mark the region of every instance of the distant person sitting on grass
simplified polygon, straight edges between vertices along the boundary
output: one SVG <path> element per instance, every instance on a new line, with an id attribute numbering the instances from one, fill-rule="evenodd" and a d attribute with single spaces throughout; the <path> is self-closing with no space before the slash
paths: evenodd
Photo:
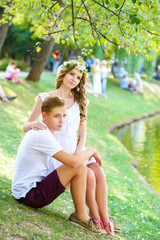
<path id="1" fill-rule="evenodd" d="M 156 70 L 155 74 L 154 72 L 152 76 L 157 80 L 160 80 L 160 65 L 158 65 L 156 69 Z"/>
<path id="2" fill-rule="evenodd" d="M 127 71 L 123 77 L 122 76 L 120 87 L 121 88 L 125 90 L 132 91 L 130 92 L 135 92 L 134 88 L 132 86 L 132 82 L 129 82 L 128 80 L 128 76 Z"/>
<path id="3" fill-rule="evenodd" d="M 1 85 L 0 86 L 0 102 L 2 100 L 4 102 L 8 103 L 10 101 L 15 99 L 16 98 L 18 97 L 16 96 L 14 96 L 12 97 L 8 95 L 6 95 Z"/>
<path id="4" fill-rule="evenodd" d="M 6 70 L 6 79 L 8 80 L 12 80 L 13 82 L 20 83 L 22 82 L 22 79 L 18 79 L 18 77 L 20 73 L 20 69 L 18 68 L 16 68 L 16 63 L 15 61 L 11 61 L 7 67 Z"/>
<path id="5" fill-rule="evenodd" d="M 136 93 L 142 93 L 142 95 L 144 91 L 143 88 L 143 83 L 141 77 L 139 73 L 135 72 L 134 75 L 135 80 L 132 81 L 133 83 L 134 90 L 138 92 Z"/>
<path id="6" fill-rule="evenodd" d="M 87 169 L 84 163 L 86 159 L 94 157 L 98 164 L 101 160 L 96 150 L 92 148 L 88 148 L 85 150 L 71 154 L 63 150 L 52 134 L 56 131 L 60 131 L 64 125 L 66 113 L 66 107 L 64 101 L 58 97 L 55 96 L 46 98 L 42 104 L 42 122 L 46 127 L 46 129 L 37 131 L 33 129 L 29 130 L 25 135 L 19 147 L 15 164 L 14 177 L 12 184 L 12 193 L 18 202 L 34 208 L 41 208 L 53 202 L 58 196 L 64 192 L 66 188 L 70 186 L 76 213 L 72 213 L 69 220 L 95 233 L 107 233 L 103 230 L 98 228 L 93 219 L 88 214 L 85 207 L 86 187 L 86 183 Z M 52 156 L 64 164 L 49 174 L 48 159 Z"/>

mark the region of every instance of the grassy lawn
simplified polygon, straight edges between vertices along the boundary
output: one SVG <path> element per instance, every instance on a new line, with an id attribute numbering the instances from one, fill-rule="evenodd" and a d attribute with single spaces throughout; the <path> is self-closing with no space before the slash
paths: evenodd
<path id="1" fill-rule="evenodd" d="M 8 104 L 4 103 L 0 103 L 0 151 L 1 155 L 0 176 L 0 239 L 4 240 L 9 239 L 15 239 L 19 240 L 28 239 L 91 239 L 125 239 L 156 240 L 160 239 L 160 199 L 142 179 L 140 175 L 131 165 L 133 158 L 119 141 L 112 135 L 107 130 L 113 125 L 147 113 L 153 112 L 160 109 L 160 84 L 153 80 L 144 82 L 144 87 L 145 91 L 144 95 L 130 93 L 119 88 L 119 80 L 114 80 L 111 76 L 108 80 L 107 91 L 108 99 L 97 98 L 91 95 L 88 96 L 89 101 L 88 112 L 88 132 L 86 145 L 95 147 L 100 153 L 103 160 L 103 168 L 105 172 L 108 184 L 108 202 L 110 215 L 114 217 L 116 223 L 121 226 L 122 230 L 112 238 L 108 235 L 103 236 L 94 234 L 86 231 L 79 227 L 74 225 L 67 221 L 68 216 L 74 211 L 73 203 L 70 194 L 69 189 L 53 203 L 41 209 L 35 210 L 17 203 L 11 194 L 11 183 L 13 176 L 13 170 L 17 149 L 24 134 L 22 130 L 23 123 L 25 122 L 33 106 L 34 100 L 38 93 L 45 91 L 50 91 L 54 86 L 55 80 L 55 76 L 47 75 L 43 75 L 39 83 L 31 83 L 23 80 L 22 84 L 17 84 L 0 80 L 0 83 L 9 95 L 18 95 L 18 98 Z"/>

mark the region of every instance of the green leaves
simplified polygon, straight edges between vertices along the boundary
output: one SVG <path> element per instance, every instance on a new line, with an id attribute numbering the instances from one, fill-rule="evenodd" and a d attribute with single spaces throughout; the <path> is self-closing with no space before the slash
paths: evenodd
<path id="1" fill-rule="evenodd" d="M 116 9 L 119 8 L 119 4 L 115 3 L 114 5 Z"/>
<path id="2" fill-rule="evenodd" d="M 131 18 L 131 24 L 140 24 L 141 20 L 137 17 L 135 16 Z"/>
<path id="3" fill-rule="evenodd" d="M 6 9 L 14 16 L 13 22 L 17 20 L 18 24 L 24 26 L 25 22 L 29 23 L 31 27 L 32 36 L 37 37 L 40 39 L 47 36 L 53 37 L 56 43 L 60 43 L 64 46 L 69 45 L 75 46 L 75 43 L 82 48 L 88 49 L 93 47 L 98 40 L 98 45 L 102 45 L 107 40 L 107 48 L 109 43 L 118 45 L 127 49 L 127 51 L 134 51 L 134 49 L 139 48 L 140 43 L 135 46 L 135 39 L 145 41 L 147 38 L 152 40 L 158 46 L 160 32 L 159 23 L 159 15 L 160 9 L 159 0 L 150 1 L 138 0 L 139 1 L 133 0 L 129 1 L 119 0 L 114 1 L 106 0 L 101 1 L 79 0 L 73 1 L 73 6 L 69 5 L 71 1 L 65 0 L 61 0 L 62 5 L 57 4 L 60 1 L 41 0 L 28 0 L 24 1 L 20 0 L 14 0 L 10 8 Z M 72 19 L 71 9 L 74 13 L 74 19 Z M 147 45 L 147 48 L 153 48 L 151 45 Z M 142 48 L 145 48 L 143 44 Z"/>

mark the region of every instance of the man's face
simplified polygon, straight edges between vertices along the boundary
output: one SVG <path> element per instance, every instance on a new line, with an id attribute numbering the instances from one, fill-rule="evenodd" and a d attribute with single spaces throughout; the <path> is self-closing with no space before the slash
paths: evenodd
<path id="1" fill-rule="evenodd" d="M 56 131 L 60 131 L 65 123 L 66 111 L 66 107 L 64 106 L 59 106 L 54 108 L 53 108 L 49 114 L 48 114 L 44 112 L 42 112 L 43 120 L 43 121 L 48 127 L 53 134 Z"/>

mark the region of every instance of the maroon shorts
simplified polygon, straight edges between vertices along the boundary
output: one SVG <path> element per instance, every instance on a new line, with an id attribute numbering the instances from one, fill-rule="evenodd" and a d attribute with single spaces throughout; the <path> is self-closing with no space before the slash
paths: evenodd
<path id="1" fill-rule="evenodd" d="M 41 208 L 49 204 L 54 200 L 61 194 L 65 191 L 65 188 L 61 183 L 58 176 L 57 171 L 58 170 L 55 170 L 52 172 L 40 182 L 37 182 L 37 186 L 36 187 L 31 189 L 26 195 L 24 199 L 23 197 L 17 200 L 18 202 L 34 208 Z"/>

